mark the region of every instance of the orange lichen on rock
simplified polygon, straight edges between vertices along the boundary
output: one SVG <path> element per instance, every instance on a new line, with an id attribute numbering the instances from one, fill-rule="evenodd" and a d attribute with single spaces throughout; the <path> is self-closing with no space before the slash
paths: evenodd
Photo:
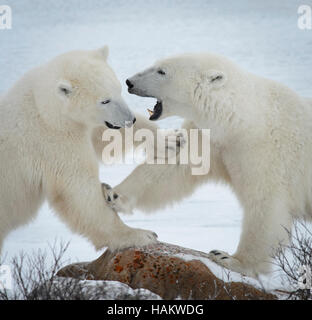
<path id="1" fill-rule="evenodd" d="M 147 289 L 159 295 L 165 299 L 174 299 L 178 298 L 189 299 L 276 299 L 274 295 L 268 294 L 245 283 L 241 282 L 225 282 L 215 276 L 204 263 L 199 260 L 199 258 L 209 259 L 205 253 L 168 244 L 162 243 L 157 244 L 140 249 L 126 249 L 120 252 L 115 253 L 107 251 L 100 257 L 96 260 L 90 263 L 70 265 L 59 271 L 58 275 L 97 280 L 110 280 L 119 281 L 127 284 L 134 289 L 141 288 Z M 188 257 L 189 262 L 183 259 L 184 255 Z M 193 256 L 192 260 L 189 259 Z"/>
<path id="2" fill-rule="evenodd" d="M 124 268 L 122 266 L 118 265 L 116 267 L 115 265 L 114 271 L 118 272 L 119 274 L 122 270 L 123 271 Z"/>

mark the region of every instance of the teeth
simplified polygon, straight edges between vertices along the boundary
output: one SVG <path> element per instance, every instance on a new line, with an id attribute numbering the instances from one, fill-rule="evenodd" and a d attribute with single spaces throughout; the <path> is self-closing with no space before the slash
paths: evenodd
<path id="1" fill-rule="evenodd" d="M 148 109 L 146 110 L 148 111 L 150 116 L 152 116 L 154 113 L 152 110 Z"/>

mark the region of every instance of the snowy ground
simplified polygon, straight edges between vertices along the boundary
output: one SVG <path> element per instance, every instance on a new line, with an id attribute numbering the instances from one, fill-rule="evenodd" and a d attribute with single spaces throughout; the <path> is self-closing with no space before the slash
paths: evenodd
<path id="1" fill-rule="evenodd" d="M 108 43 L 111 49 L 110 62 L 122 82 L 129 76 L 149 65 L 156 59 L 179 52 L 211 51 L 228 56 L 239 64 L 253 72 L 282 82 L 305 96 L 312 96 L 312 31 L 302 31 L 297 28 L 297 6 L 302 4 L 302 0 L 222 1 L 218 0 L 172 1 L 131 0 L 126 1 L 80 0 L 53 0 L 48 1 L 32 0 L 7 0 L 2 3 L 11 5 L 13 13 L 13 30 L 0 30 L 0 65 L 1 69 L 0 86 L 0 93 L 9 88 L 26 70 L 67 50 L 96 48 Z M 196 191 L 194 195 L 175 206 L 152 215 L 146 216 L 139 212 L 124 218 L 125 222 L 132 226 L 154 230 L 158 233 L 160 240 L 199 250 L 206 251 L 217 248 L 233 253 L 239 241 L 241 217 L 241 210 L 235 197 L 227 188 L 208 184 Z M 92 260 L 99 255 L 85 239 L 71 233 L 45 204 L 35 221 L 29 225 L 12 232 L 5 242 L 4 251 L 9 259 L 21 250 L 29 252 L 35 249 L 45 247 L 56 238 L 71 242 L 67 255 L 72 261 Z M 101 179 L 114 186 L 130 173 L 134 166 L 128 165 L 118 165 L 101 169 Z M 124 96 L 132 108 L 143 113 L 153 103 L 146 99 L 128 95 L 125 90 Z M 162 127 L 179 126 L 180 119 L 169 119 L 159 123 Z"/>

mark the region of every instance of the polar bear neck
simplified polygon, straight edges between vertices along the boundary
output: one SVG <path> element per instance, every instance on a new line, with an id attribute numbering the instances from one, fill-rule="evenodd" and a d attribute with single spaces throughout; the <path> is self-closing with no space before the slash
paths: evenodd
<path id="1" fill-rule="evenodd" d="M 35 89 L 35 84 L 37 80 L 37 72 L 35 68 L 25 74 L 20 80 L 15 83 L 2 98 L 1 104 L 8 107 L 3 109 L 2 111 L 11 113 L 12 125 L 19 129 L 21 135 L 29 130 L 38 126 L 38 125 L 46 132 L 50 131 L 54 133 L 66 134 L 68 136 L 74 136 L 91 135 L 91 129 L 87 128 L 81 124 L 75 122 L 60 114 L 55 111 L 55 106 L 50 106 L 48 100 L 46 105 L 37 105 L 34 91 Z M 24 117 L 23 126 L 22 125 L 14 123 L 14 119 L 20 119 Z"/>
<path id="2" fill-rule="evenodd" d="M 204 129 L 211 129 L 212 139 L 220 141 L 220 140 L 224 141 L 225 136 L 233 135 L 236 128 L 237 128 L 240 121 L 240 117 L 236 114 L 235 110 L 235 106 L 233 102 L 234 98 L 234 94 L 230 93 L 227 95 L 223 95 L 221 98 L 213 93 L 205 95 L 201 95 L 195 100 L 195 104 L 193 106 L 194 114 L 193 112 L 194 121 L 199 128 Z"/>
<path id="3" fill-rule="evenodd" d="M 226 90 L 210 90 L 205 87 L 195 90 L 193 109 L 193 120 L 199 128 L 211 130 L 212 139 L 219 143 L 229 142 L 240 138 L 238 137 L 252 131 L 257 134 L 257 129 L 262 127 L 261 123 L 265 122 L 265 114 L 261 112 L 261 108 L 255 108 L 254 101 L 257 101 L 257 96 L 262 95 L 265 97 L 262 89 L 257 86 L 256 76 L 254 81 L 245 81 L 243 72 L 236 79 L 241 80 L 234 83 L 229 83 Z M 248 77 L 252 76 L 249 73 Z"/>

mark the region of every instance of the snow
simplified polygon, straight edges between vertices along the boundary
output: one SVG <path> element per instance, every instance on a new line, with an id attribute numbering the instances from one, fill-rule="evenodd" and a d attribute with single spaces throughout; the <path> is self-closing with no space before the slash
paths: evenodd
<path id="1" fill-rule="evenodd" d="M 85 280 L 80 280 L 79 284 L 83 289 L 83 293 L 92 297 L 92 292 L 98 293 L 99 291 L 102 292 L 101 297 L 97 297 L 98 300 L 121 300 L 125 299 L 125 297 L 129 300 L 133 299 L 146 300 L 161 300 L 160 296 L 146 289 L 133 289 L 127 285 L 123 283 L 117 281 L 113 281 Z M 55 278 L 53 285 L 54 284 L 57 288 L 63 285 L 67 283 L 65 278 Z"/>
<path id="2" fill-rule="evenodd" d="M 146 109 L 153 101 L 126 94 L 124 82 L 127 77 L 148 66 L 156 59 L 181 52 L 210 51 L 222 54 L 229 57 L 250 71 L 282 82 L 304 96 L 311 96 L 312 78 L 311 68 L 312 64 L 312 31 L 302 31 L 297 28 L 297 7 L 302 4 L 302 0 L 266 0 L 258 1 L 238 0 L 234 2 L 216 0 L 178 1 L 127 0 L 105 1 L 62 0 L 46 1 L 8 0 L 4 2 L 12 7 L 13 17 L 13 30 L 0 30 L 0 41 L 1 45 L 0 58 L 1 73 L 0 82 L 0 94 L 6 90 L 27 70 L 63 52 L 74 49 L 93 49 L 109 43 L 111 53 L 109 61 L 123 84 L 125 98 L 133 110 L 146 114 Z M 173 207 L 147 216 L 137 211 L 131 216 L 124 216 L 124 221 L 131 226 L 153 230 L 159 234 L 159 240 L 207 252 L 213 249 L 221 249 L 233 254 L 238 243 L 241 229 L 242 211 L 235 197 L 227 187 L 209 184 L 200 188 L 191 196 Z M 6 238 L 3 250 L 9 260 L 21 250 L 29 253 L 39 248 L 45 248 L 57 238 L 65 242 L 70 241 L 70 245 L 65 257 L 73 262 L 93 260 L 99 255 L 87 240 L 72 233 L 45 204 L 34 221 L 27 226 L 17 229 Z M 101 180 L 114 186 L 133 170 L 134 165 L 115 165 L 110 167 L 101 168 Z M 173 118 L 159 122 L 161 127 L 179 127 L 181 119 Z M 266 278 L 271 286 L 279 275 L 274 274 L 271 278 Z"/>

